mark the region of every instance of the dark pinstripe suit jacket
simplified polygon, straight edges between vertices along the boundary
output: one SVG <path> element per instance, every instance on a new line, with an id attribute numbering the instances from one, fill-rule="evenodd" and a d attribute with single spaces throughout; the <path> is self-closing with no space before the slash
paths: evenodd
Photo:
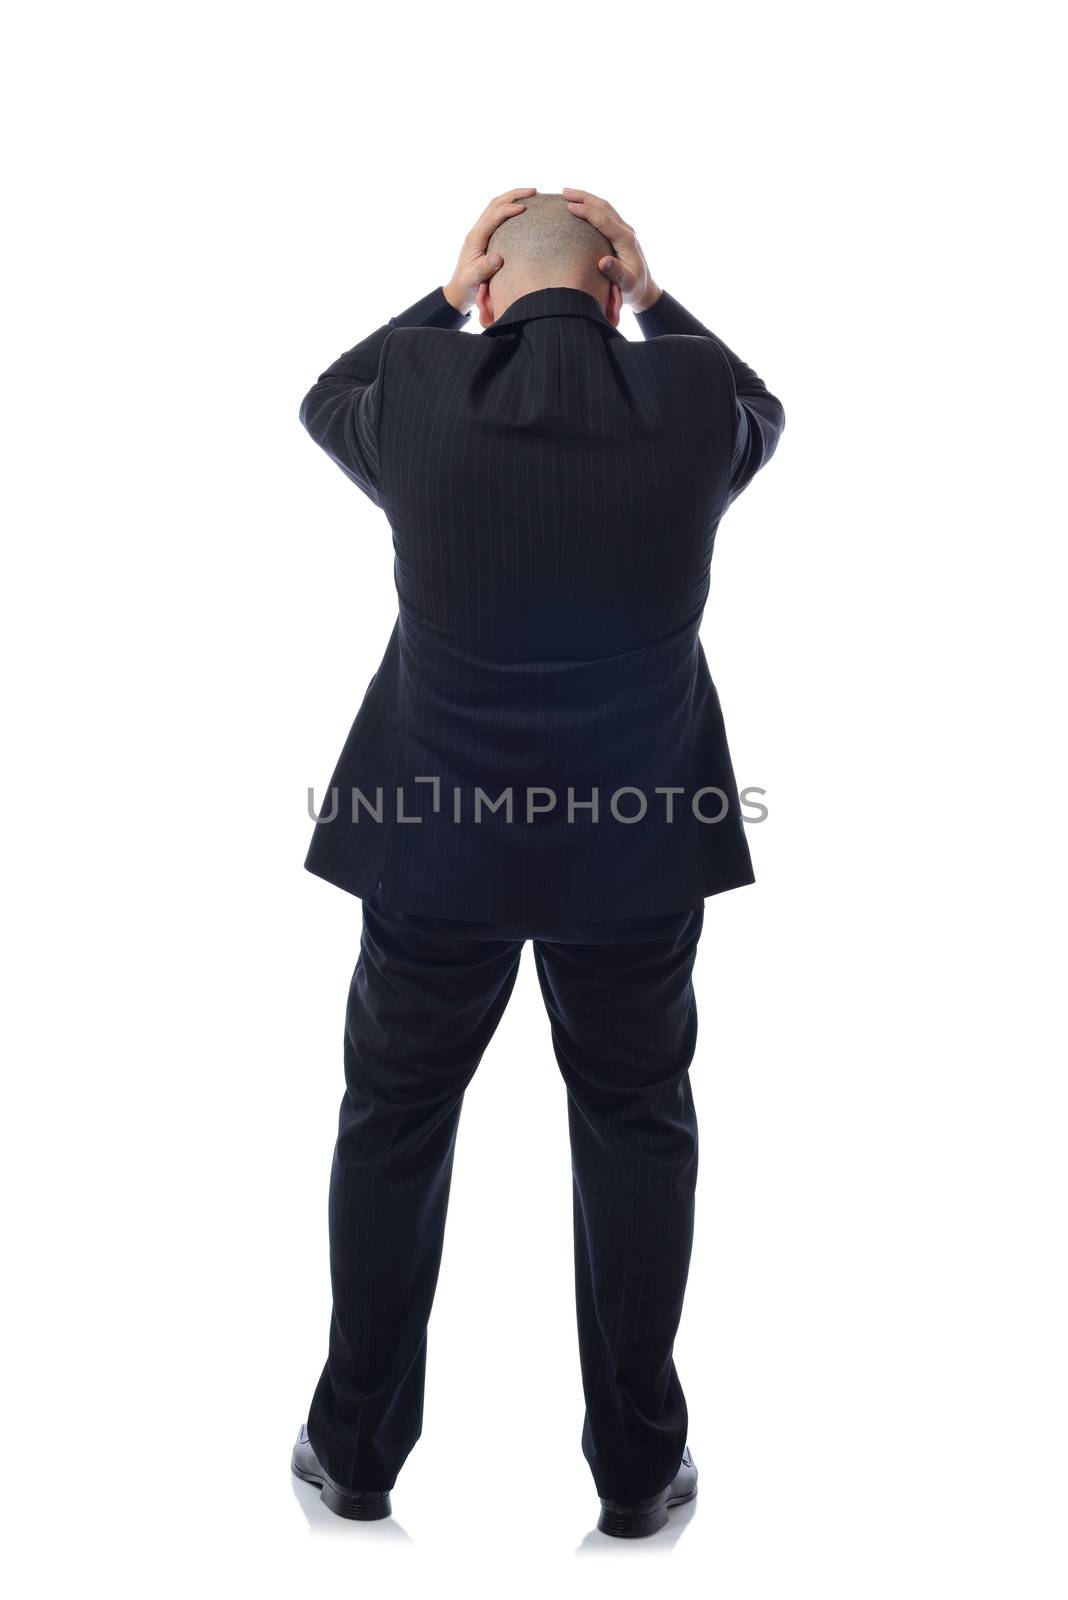
<path id="1" fill-rule="evenodd" d="M 393 532 L 399 613 L 381 663 L 368 687 L 320 809 L 305 866 L 364 899 L 380 885 L 383 906 L 416 913 L 507 922 L 611 919 L 695 909 L 709 894 L 754 881 L 720 707 L 698 636 L 719 518 L 775 450 L 785 410 L 752 370 L 667 293 L 638 319 L 644 342 L 631 342 L 613 328 L 593 297 L 574 288 L 547 288 L 523 295 L 479 338 L 456 332 L 465 321 L 438 288 L 345 354 L 323 373 L 301 404 L 300 419 L 316 442 L 386 514 Z"/>

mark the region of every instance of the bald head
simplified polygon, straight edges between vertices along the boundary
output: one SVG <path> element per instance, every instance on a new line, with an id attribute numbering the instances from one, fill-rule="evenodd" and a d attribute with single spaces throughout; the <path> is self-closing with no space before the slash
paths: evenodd
<path id="1" fill-rule="evenodd" d="M 598 270 L 598 260 L 613 253 L 609 241 L 591 223 L 571 212 L 562 194 L 535 194 L 523 200 L 527 209 L 499 224 L 488 241 L 487 253 L 499 252 L 504 263 L 489 282 L 489 296 L 496 316 L 521 295 L 540 288 L 561 286 L 581 289 L 594 295 L 602 305 L 607 295 L 609 282 Z"/>

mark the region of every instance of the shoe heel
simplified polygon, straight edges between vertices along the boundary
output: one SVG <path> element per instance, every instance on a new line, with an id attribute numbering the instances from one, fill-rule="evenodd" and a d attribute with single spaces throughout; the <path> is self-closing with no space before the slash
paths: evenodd
<path id="1" fill-rule="evenodd" d="M 652 1535 L 667 1525 L 669 1519 L 666 1504 L 653 1511 L 643 1513 L 615 1511 L 607 1507 L 602 1508 L 598 1523 L 598 1530 L 613 1537 L 636 1538 Z"/>
<path id="2" fill-rule="evenodd" d="M 321 1491 L 321 1499 L 328 1509 L 338 1516 L 352 1520 L 378 1520 L 391 1516 L 391 1502 L 388 1494 L 362 1497 L 340 1493 L 328 1484 L 324 1484 Z"/>

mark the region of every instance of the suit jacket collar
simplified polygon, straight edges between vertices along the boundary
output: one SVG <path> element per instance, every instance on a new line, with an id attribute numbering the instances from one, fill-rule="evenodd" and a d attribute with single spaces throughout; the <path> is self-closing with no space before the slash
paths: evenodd
<path id="1" fill-rule="evenodd" d="M 614 336 L 623 337 L 619 330 L 613 326 L 592 294 L 571 287 L 553 286 L 529 292 L 514 300 L 489 328 L 483 330 L 484 334 L 492 334 L 503 328 L 512 327 L 528 320 L 553 316 L 577 316 L 590 319 Z"/>

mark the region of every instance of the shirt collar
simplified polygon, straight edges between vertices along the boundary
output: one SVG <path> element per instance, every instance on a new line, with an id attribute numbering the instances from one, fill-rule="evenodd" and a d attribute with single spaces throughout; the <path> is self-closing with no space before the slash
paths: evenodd
<path id="1" fill-rule="evenodd" d="M 622 337 L 618 329 L 613 326 L 592 294 L 572 287 L 552 286 L 529 292 L 520 296 L 483 332 L 489 334 L 524 321 L 552 316 L 579 316 L 592 320 L 613 335 Z"/>

